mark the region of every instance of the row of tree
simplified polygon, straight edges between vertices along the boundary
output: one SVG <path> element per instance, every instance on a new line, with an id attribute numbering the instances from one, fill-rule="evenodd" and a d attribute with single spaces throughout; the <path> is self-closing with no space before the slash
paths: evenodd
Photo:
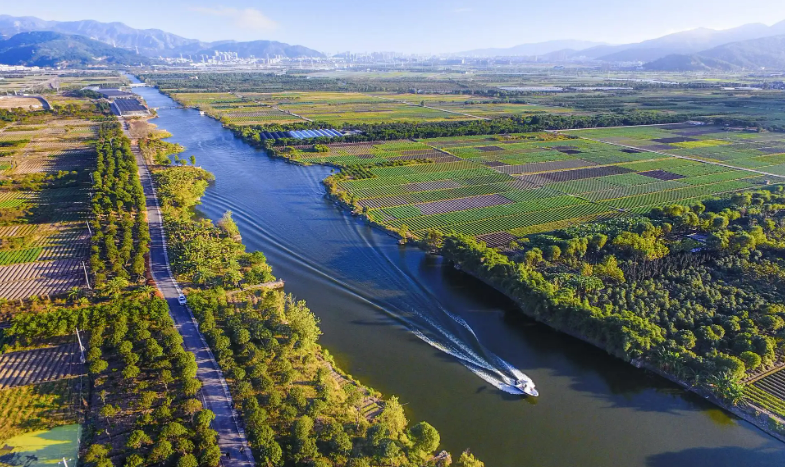
<path id="1" fill-rule="evenodd" d="M 98 287 L 103 286 L 108 279 L 129 280 L 142 280 L 145 270 L 145 256 L 149 251 L 150 236 L 145 217 L 146 202 L 142 186 L 138 175 L 138 169 L 128 138 L 124 136 L 118 122 L 101 124 L 96 145 L 97 156 L 96 169 L 93 173 L 92 218 L 90 222 L 93 232 L 90 265 Z"/>

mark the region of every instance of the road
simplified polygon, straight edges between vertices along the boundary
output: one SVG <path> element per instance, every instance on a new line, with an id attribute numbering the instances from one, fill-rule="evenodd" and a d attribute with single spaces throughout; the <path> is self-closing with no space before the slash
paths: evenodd
<path id="1" fill-rule="evenodd" d="M 160 210 L 148 166 L 135 143 L 133 149 L 139 169 L 139 175 L 145 194 L 151 240 L 150 249 L 150 262 L 153 279 L 169 305 L 170 313 L 184 341 L 184 347 L 195 355 L 198 366 L 197 377 L 202 383 L 202 397 L 204 406 L 214 412 L 216 416 L 212 428 L 218 432 L 218 443 L 224 456 L 221 463 L 225 467 L 250 467 L 255 465 L 253 458 L 243 431 L 238 424 L 238 416 L 234 410 L 231 396 L 221 371 L 208 345 L 199 330 L 192 313 L 187 307 L 179 305 L 178 300 L 181 291 L 171 272 Z M 126 121 L 120 119 L 128 137 Z M 226 457 L 227 452 L 231 457 Z"/>

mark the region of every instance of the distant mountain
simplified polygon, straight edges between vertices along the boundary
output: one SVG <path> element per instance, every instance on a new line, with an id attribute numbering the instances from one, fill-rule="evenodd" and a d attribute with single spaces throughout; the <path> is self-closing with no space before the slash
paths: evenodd
<path id="1" fill-rule="evenodd" d="M 193 44 L 175 49 L 176 54 L 191 55 L 195 61 L 200 55 L 213 56 L 215 51 L 224 52 L 236 52 L 240 58 L 248 58 L 252 57 L 261 58 L 280 56 L 291 58 L 312 57 L 321 57 L 325 56 L 321 52 L 298 45 L 294 45 L 273 41 L 261 40 L 257 41 L 240 42 L 228 41 L 209 44 Z"/>
<path id="2" fill-rule="evenodd" d="M 205 42 L 186 38 L 157 29 L 136 29 L 119 22 L 106 23 L 90 20 L 64 22 L 43 20 L 35 17 L 16 17 L 0 14 L 0 35 L 9 37 L 22 32 L 41 31 L 50 31 L 87 37 L 117 47 L 136 51 L 149 57 L 176 57 L 182 54 L 202 54 L 213 55 L 214 50 L 236 52 L 242 57 L 253 55 L 257 57 L 280 55 L 292 58 L 307 56 L 322 57 L 320 52 L 300 46 L 268 41 L 237 42 L 231 41 Z"/>
<path id="3" fill-rule="evenodd" d="M 731 43 L 768 37 L 785 34 L 785 20 L 772 26 L 761 24 L 749 24 L 726 30 L 716 30 L 701 28 L 672 34 L 638 43 L 614 45 L 602 44 L 580 41 L 553 41 L 536 44 L 528 44 L 506 49 L 483 49 L 464 53 L 460 55 L 490 56 L 537 56 L 539 60 L 554 62 L 576 60 L 593 60 L 613 62 L 652 62 L 671 55 L 691 55 L 699 52 Z M 680 58 L 680 63 L 685 64 L 685 60 Z"/>
<path id="4" fill-rule="evenodd" d="M 113 47 L 104 43 L 81 36 L 64 34 L 48 31 L 36 31 L 17 34 L 7 40 L 0 40 L 0 63 L 11 65 L 44 66 L 74 66 L 97 65 L 135 65 L 150 64 L 150 59 L 127 50 Z"/>
<path id="5" fill-rule="evenodd" d="M 454 54 L 460 56 L 489 57 L 498 56 L 534 56 L 543 55 L 558 51 L 565 50 L 579 51 L 596 46 L 601 45 L 601 43 L 588 41 L 572 40 L 555 40 L 537 43 L 523 44 L 508 48 L 494 48 L 480 49 Z"/>
<path id="6" fill-rule="evenodd" d="M 16 17 L 5 15 L 0 15 L 0 34 L 7 36 L 12 36 L 21 32 L 40 31 L 50 31 L 83 36 L 115 46 L 133 50 L 138 49 L 141 54 L 152 56 L 158 56 L 179 47 L 200 42 L 193 39 L 188 39 L 156 29 L 135 29 L 119 22 L 105 23 L 89 20 L 63 22 L 53 21 L 48 21 L 33 17 Z"/>
<path id="7" fill-rule="evenodd" d="M 740 69 L 749 69 L 758 70 L 763 68 L 768 69 L 785 70 L 785 33 L 783 35 L 730 43 L 694 54 L 670 55 L 652 62 L 645 65 L 647 69 L 653 70 L 672 71 L 729 70 Z"/>
<path id="8" fill-rule="evenodd" d="M 651 62 L 670 55 L 694 54 L 698 52 L 731 43 L 768 37 L 785 33 L 785 20 L 770 27 L 763 24 L 749 24 L 726 30 L 716 30 L 701 28 L 672 34 L 634 44 L 623 45 L 608 49 L 604 49 L 604 54 L 594 57 L 600 60 L 615 62 L 625 62 L 632 61 Z M 593 54 L 589 49 L 586 53 Z"/>

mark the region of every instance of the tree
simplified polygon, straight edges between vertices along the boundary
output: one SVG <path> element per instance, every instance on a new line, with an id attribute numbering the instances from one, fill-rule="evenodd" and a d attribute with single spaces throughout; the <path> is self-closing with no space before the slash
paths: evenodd
<path id="1" fill-rule="evenodd" d="M 102 407 L 100 411 L 100 415 L 106 419 L 107 423 L 109 419 L 119 413 L 120 411 L 119 407 L 107 404 Z"/>
<path id="2" fill-rule="evenodd" d="M 318 452 L 316 447 L 315 440 L 312 436 L 314 422 L 309 416 L 305 415 L 295 421 L 292 427 L 292 451 L 296 462 L 300 462 L 303 460 L 314 458 Z"/>
<path id="3" fill-rule="evenodd" d="M 216 445 L 212 445 L 202 451 L 199 458 L 199 463 L 200 467 L 216 467 L 220 464 L 221 455 L 220 448 Z"/>
<path id="4" fill-rule="evenodd" d="M 431 228 L 427 230 L 423 238 L 423 241 L 428 251 L 432 252 L 436 252 L 442 247 L 443 243 L 443 234 L 439 230 Z"/>
<path id="5" fill-rule="evenodd" d="M 128 456 L 124 464 L 124 467 L 142 467 L 144 464 L 144 459 L 138 454 L 135 453 Z"/>
<path id="6" fill-rule="evenodd" d="M 159 376 L 159 380 L 164 386 L 166 391 L 168 391 L 168 385 L 173 383 L 175 380 L 172 375 L 171 370 L 165 369 L 160 372 Z"/>
<path id="7" fill-rule="evenodd" d="M 378 418 L 378 422 L 386 426 L 390 430 L 391 434 L 396 437 L 403 432 L 408 422 L 405 417 L 402 405 L 398 401 L 397 397 L 393 396 L 384 404 L 384 408 Z"/>
<path id="8" fill-rule="evenodd" d="M 84 458 L 86 462 L 96 463 L 107 456 L 111 451 L 111 445 L 107 444 L 104 445 L 100 444 L 92 444 L 88 449 Z"/>
<path id="9" fill-rule="evenodd" d="M 177 467 L 199 467 L 199 461 L 196 460 L 196 456 L 192 454 L 186 454 L 177 459 Z"/>
<path id="10" fill-rule="evenodd" d="M 135 365 L 128 365 L 122 370 L 122 374 L 125 379 L 133 380 L 134 379 L 140 374 L 140 368 Z"/>
<path id="11" fill-rule="evenodd" d="M 174 438 L 178 438 L 184 436 L 188 434 L 188 430 L 181 424 L 177 422 L 170 422 L 163 427 L 160 435 L 168 439 Z"/>
<path id="12" fill-rule="evenodd" d="M 240 235 L 239 229 L 236 224 L 232 217 L 232 212 L 227 210 L 219 221 L 218 225 L 223 231 L 226 235 L 233 238 L 235 237 L 239 237 Z"/>
<path id="13" fill-rule="evenodd" d="M 484 467 L 484 463 L 479 460 L 472 454 L 468 450 L 463 452 L 456 463 L 456 467 Z"/>
<path id="14" fill-rule="evenodd" d="M 129 284 L 128 280 L 122 277 L 114 277 L 106 282 L 105 289 L 108 295 L 112 296 L 115 300 L 119 299 L 120 294 Z"/>
<path id="15" fill-rule="evenodd" d="M 152 440 L 143 430 L 137 429 L 132 432 L 128 439 L 126 443 L 126 447 L 137 450 L 139 450 L 143 445 L 152 444 Z"/>
<path id="16" fill-rule="evenodd" d="M 187 396 L 191 397 L 195 396 L 202 387 L 202 383 L 198 379 L 192 378 L 186 378 L 183 382 L 183 393 Z"/>
<path id="17" fill-rule="evenodd" d="M 438 431 L 432 426 L 426 422 L 420 422 L 412 427 L 409 431 L 410 438 L 413 444 L 412 446 L 413 450 L 419 453 L 424 457 L 433 453 L 438 448 L 440 441 L 440 437 Z"/>
<path id="18" fill-rule="evenodd" d="M 556 245 L 548 245 L 544 251 L 544 257 L 549 261 L 558 261 L 561 256 L 561 248 Z"/>
<path id="19" fill-rule="evenodd" d="M 161 437 L 158 441 L 153 447 L 149 455 L 149 461 L 152 463 L 163 463 L 173 455 L 174 451 L 171 443 L 167 440 Z"/>
<path id="20" fill-rule="evenodd" d="M 188 398 L 183 404 L 183 409 L 186 414 L 190 416 L 190 421 L 193 422 L 194 415 L 198 412 L 202 410 L 202 403 L 198 399 L 192 398 Z"/>
<path id="21" fill-rule="evenodd" d="M 94 375 L 100 374 L 108 368 L 108 362 L 102 359 L 99 359 L 92 362 L 89 366 L 89 372 Z"/>
<path id="22" fill-rule="evenodd" d="M 761 357 L 757 354 L 751 351 L 743 351 L 739 357 L 744 364 L 745 368 L 748 370 L 754 370 L 761 365 Z"/>
<path id="23" fill-rule="evenodd" d="M 196 419 L 195 424 L 199 430 L 203 430 L 208 428 L 215 417 L 215 414 L 211 410 L 207 409 L 203 409 L 197 413 L 195 419 Z"/>

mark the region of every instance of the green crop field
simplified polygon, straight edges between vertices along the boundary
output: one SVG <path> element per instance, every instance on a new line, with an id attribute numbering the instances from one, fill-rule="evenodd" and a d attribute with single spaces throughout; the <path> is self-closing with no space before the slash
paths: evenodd
<path id="1" fill-rule="evenodd" d="M 785 161 L 770 154 L 779 143 L 785 151 L 785 137 L 739 135 L 714 128 L 674 125 L 665 127 L 645 127 L 497 136 L 473 136 L 376 143 L 334 144 L 318 151 L 308 146 L 284 148 L 278 154 L 305 163 L 331 164 L 345 170 L 334 187 L 373 220 L 394 229 L 405 229 L 419 235 L 430 229 L 459 232 L 480 236 L 502 232 L 521 235 L 549 230 L 602 217 L 644 212 L 654 206 L 705 199 L 768 184 L 784 183 Z M 732 165 L 730 157 L 719 165 L 711 156 L 712 149 L 727 152 L 736 147 L 747 151 L 736 155 L 740 160 L 760 158 L 770 163 L 771 175 L 755 172 L 742 165 Z M 694 137 L 680 134 L 700 128 L 701 134 Z"/>

